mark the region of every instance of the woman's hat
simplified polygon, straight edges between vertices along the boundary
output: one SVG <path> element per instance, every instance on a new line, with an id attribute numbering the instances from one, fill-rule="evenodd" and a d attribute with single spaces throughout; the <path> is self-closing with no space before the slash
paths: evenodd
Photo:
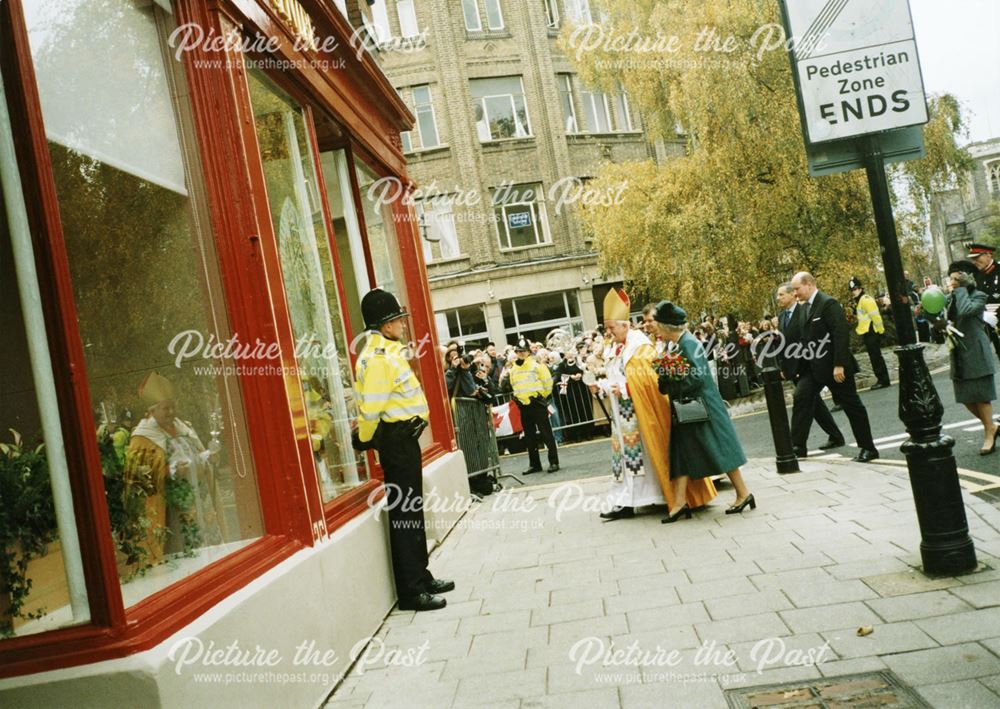
<path id="1" fill-rule="evenodd" d="M 658 303 L 654 315 L 654 319 L 658 322 L 666 325 L 675 326 L 684 326 L 687 322 L 687 314 L 685 310 L 667 300 L 663 300 Z"/>

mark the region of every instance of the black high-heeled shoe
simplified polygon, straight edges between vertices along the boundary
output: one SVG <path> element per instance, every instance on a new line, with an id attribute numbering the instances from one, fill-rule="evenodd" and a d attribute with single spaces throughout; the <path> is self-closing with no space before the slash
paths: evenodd
<path id="1" fill-rule="evenodd" d="M 756 503 L 753 494 L 749 494 L 742 502 L 737 505 L 733 505 L 726 510 L 724 514 L 736 514 L 740 513 L 749 505 L 752 510 L 756 509 Z"/>
<path id="2" fill-rule="evenodd" d="M 669 515 L 665 518 L 661 520 L 661 524 L 669 524 L 678 521 L 683 514 L 685 519 L 691 519 L 692 515 L 692 512 L 688 504 L 685 504 L 675 512 Z"/>

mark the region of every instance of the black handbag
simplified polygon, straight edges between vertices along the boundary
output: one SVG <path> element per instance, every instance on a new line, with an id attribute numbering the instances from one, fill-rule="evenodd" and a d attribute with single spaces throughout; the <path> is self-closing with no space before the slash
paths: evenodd
<path id="1" fill-rule="evenodd" d="M 706 406 L 701 398 L 692 398 L 688 399 L 671 399 L 672 423 L 679 426 L 706 422 L 709 418 Z"/>

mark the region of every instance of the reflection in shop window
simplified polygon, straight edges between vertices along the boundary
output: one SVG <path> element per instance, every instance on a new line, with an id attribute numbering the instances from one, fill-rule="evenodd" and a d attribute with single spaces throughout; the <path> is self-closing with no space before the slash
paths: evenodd
<path id="1" fill-rule="evenodd" d="M 422 239 L 425 257 L 428 262 L 436 260 L 450 259 L 460 257 L 460 251 L 454 219 L 453 209 L 451 203 L 436 203 L 429 201 L 425 203 L 419 201 L 415 205 L 418 220 L 421 225 Z"/>
<path id="2" fill-rule="evenodd" d="M 237 549 L 263 533 L 255 474 L 247 437 L 240 386 L 232 362 L 205 359 L 203 351 L 179 362 L 169 345 L 180 334 L 225 341 L 231 337 L 201 185 L 182 68 L 167 49 L 171 18 L 152 3 L 30 0 L 24 7 L 70 268 L 104 474 L 104 482 L 124 599 L 127 606 Z"/>
<path id="3" fill-rule="evenodd" d="M 357 415 L 348 345 L 340 309 L 333 259 L 317 188 L 318 180 L 302 109 L 258 71 L 249 73 L 249 86 L 274 231 L 278 240 L 284 291 L 296 344 L 296 358 L 306 410 L 305 414 L 319 485 L 325 502 L 363 483 L 368 477 L 364 456 L 355 452 L 351 445 L 351 422 Z"/>

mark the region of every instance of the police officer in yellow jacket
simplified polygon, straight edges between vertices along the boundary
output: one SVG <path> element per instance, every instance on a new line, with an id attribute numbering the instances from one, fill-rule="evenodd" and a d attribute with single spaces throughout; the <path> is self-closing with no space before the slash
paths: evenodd
<path id="1" fill-rule="evenodd" d="M 856 276 L 849 281 L 849 288 L 855 305 L 857 322 L 856 333 L 861 336 L 872 366 L 877 382 L 871 389 L 880 389 L 890 386 L 890 380 L 885 360 L 881 350 L 881 342 L 884 331 L 884 325 L 880 311 L 876 302 L 870 295 L 865 294 L 861 282 Z"/>
<path id="2" fill-rule="evenodd" d="M 553 382 L 551 374 L 547 366 L 537 361 L 531 356 L 529 343 L 524 339 L 520 339 L 515 347 L 516 358 L 511 367 L 508 381 L 504 388 L 511 391 L 519 408 L 525 443 L 528 451 L 530 467 L 523 474 L 527 475 L 543 471 L 537 447 L 539 436 L 546 446 L 548 455 L 549 473 L 559 470 L 558 453 L 550 422 L 547 401 L 552 392 Z"/>
<path id="3" fill-rule="evenodd" d="M 359 410 L 357 426 L 352 438 L 354 447 L 359 450 L 376 448 L 384 474 L 389 521 L 389 535 L 395 583 L 400 609 L 420 611 L 444 608 L 446 600 L 437 595 L 455 589 L 454 582 L 434 578 L 429 570 L 423 504 L 421 449 L 418 440 L 429 419 L 428 405 L 419 382 L 408 363 L 403 337 L 406 313 L 392 294 L 377 288 L 364 295 L 361 306 L 368 337 L 356 364 L 356 393 Z"/>

